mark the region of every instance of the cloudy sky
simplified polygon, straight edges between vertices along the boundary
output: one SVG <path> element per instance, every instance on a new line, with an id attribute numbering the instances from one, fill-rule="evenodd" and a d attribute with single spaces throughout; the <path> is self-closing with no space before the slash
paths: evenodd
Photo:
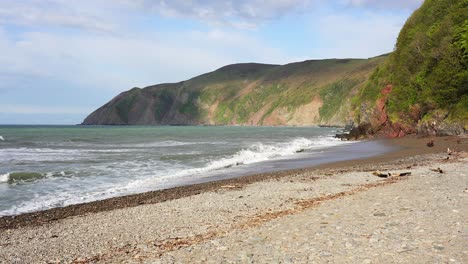
<path id="1" fill-rule="evenodd" d="M 367 58 L 392 51 L 399 31 L 410 14 L 421 5 L 422 0 L 213 0 L 86 0 L 79 1 L 58 0 L 17 0 L 0 2 L 0 124 L 79 124 L 86 115 L 119 93 L 135 86 L 142 87 L 156 83 L 181 81 L 232 63 L 253 62 L 282 64 L 309 59 L 334 58 Z"/>

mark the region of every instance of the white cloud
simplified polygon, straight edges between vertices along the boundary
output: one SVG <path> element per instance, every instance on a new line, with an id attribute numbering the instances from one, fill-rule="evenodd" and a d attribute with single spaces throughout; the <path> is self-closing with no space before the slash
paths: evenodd
<path id="1" fill-rule="evenodd" d="M 203 0 L 194 0 L 190 1 L 180 0 L 157 0 L 159 1 L 145 0 L 133 1 L 129 0 L 127 3 L 134 7 L 144 10 L 149 10 L 160 15 L 168 17 L 185 18 L 189 18 L 208 22 L 213 24 L 228 25 L 238 28 L 245 29 L 252 29 L 257 27 L 261 23 L 267 20 L 276 19 L 288 14 L 298 12 L 303 12 L 310 8 L 315 0 L 219 0 L 215 1 Z"/>
<path id="2" fill-rule="evenodd" d="M 117 26 L 108 11 L 113 10 L 102 1 L 93 1 L 93 3 L 84 1 L 74 1 L 52 0 L 43 1 L 31 0 L 29 1 L 3 1 L 0 4 L 0 24 L 14 24 L 35 27 L 40 27 L 44 25 L 51 26 L 65 27 L 82 29 L 100 32 L 112 32 Z"/>
<path id="3" fill-rule="evenodd" d="M 424 1 L 425 0 L 344 0 L 343 2 L 347 5 L 349 6 L 361 8 L 368 8 L 375 9 L 373 8 L 382 9 L 409 9 L 413 10 L 419 7 Z"/>
<path id="4" fill-rule="evenodd" d="M 372 57 L 393 51 L 394 44 L 404 21 L 401 17 L 395 16 L 381 16 L 369 12 L 358 17 L 346 14 L 340 14 L 324 16 L 319 19 L 317 24 L 312 25 L 316 28 L 319 28 L 317 37 L 323 45 L 319 49 L 320 55 L 324 57 L 347 58 L 352 57 L 361 58 Z"/>
<path id="5" fill-rule="evenodd" d="M 279 51 L 268 47 L 259 39 L 240 33 L 220 30 L 200 31 L 192 31 L 160 34 L 148 33 L 143 36 L 135 36 L 129 37 L 117 35 L 88 34 L 64 35 L 42 32 L 30 32 L 22 34 L 16 39 L 11 38 L 0 30 L 0 49 L 9 51 L 0 55 L 0 65 L 9 65 L 0 69 L 0 76 L 16 74 L 34 76 L 71 82 L 77 85 L 102 89 L 124 90 L 134 86 L 144 86 L 162 82 L 175 82 L 190 78 L 233 62 L 256 61 L 273 62 L 287 62 L 288 58 Z M 0 82 L 0 88 L 6 84 Z"/>

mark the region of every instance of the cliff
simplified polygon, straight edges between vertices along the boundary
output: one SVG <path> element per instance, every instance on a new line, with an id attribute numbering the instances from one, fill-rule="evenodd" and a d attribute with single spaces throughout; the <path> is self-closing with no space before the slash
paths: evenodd
<path id="1" fill-rule="evenodd" d="M 356 136 L 381 134 L 392 137 L 399 137 L 409 134 L 417 133 L 421 135 L 454 135 L 464 133 L 468 127 L 468 0 L 426 0 L 420 8 L 414 12 L 407 21 L 399 34 L 395 50 L 384 63 L 377 67 L 364 87 L 354 99 L 355 120 L 359 127 L 352 133 Z"/>

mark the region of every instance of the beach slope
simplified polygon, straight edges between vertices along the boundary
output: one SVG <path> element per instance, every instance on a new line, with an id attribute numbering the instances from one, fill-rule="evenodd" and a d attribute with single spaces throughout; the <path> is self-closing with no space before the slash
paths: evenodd
<path id="1" fill-rule="evenodd" d="M 206 191 L 160 202 L 105 211 L 90 212 L 70 217 L 7 227 L 3 221 L 0 230 L 0 258 L 6 262 L 35 263 L 59 262 L 66 263 L 122 263 L 198 263 L 249 262 L 320 263 L 328 261 L 339 263 L 375 263 L 440 262 L 466 263 L 468 259 L 466 225 L 468 201 L 468 159 L 466 138 L 448 140 L 436 139 L 435 146 L 457 144 L 450 156 L 444 151 L 396 158 L 391 155 L 374 160 L 364 160 L 312 169 L 292 171 L 246 183 L 225 181 Z M 411 171 L 410 175 L 382 178 L 374 175 L 375 171 L 395 175 Z M 409 144 L 400 154 L 413 149 Z M 424 140 L 412 140 L 419 145 Z"/>

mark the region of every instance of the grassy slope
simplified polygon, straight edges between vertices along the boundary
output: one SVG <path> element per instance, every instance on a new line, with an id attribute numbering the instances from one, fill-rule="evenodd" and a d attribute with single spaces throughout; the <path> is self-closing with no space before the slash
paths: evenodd
<path id="1" fill-rule="evenodd" d="M 397 42 L 395 51 L 389 56 L 387 61 L 375 70 L 368 82 L 354 100 L 356 107 L 374 104 L 378 98 L 382 96 L 380 92 L 387 84 L 392 84 L 393 90 L 389 95 L 386 110 L 391 121 L 413 126 L 428 120 L 433 120 L 438 116 L 447 117 L 444 122 L 459 122 L 466 126 L 468 118 L 468 0 L 426 0 L 424 4 L 409 18 L 400 33 Z"/>
<path id="2" fill-rule="evenodd" d="M 371 59 L 315 60 L 293 63 L 281 66 L 250 63 L 230 65 L 211 72 L 180 83 L 155 85 L 141 89 L 135 88 L 120 95 L 96 111 L 87 118 L 84 123 L 91 124 L 237 124 L 260 125 L 264 124 L 277 125 L 287 124 L 296 115 L 309 113 L 300 113 L 308 110 L 299 108 L 311 103 L 315 97 L 315 102 L 323 102 L 323 106 L 319 110 L 315 120 L 306 120 L 307 124 L 342 124 L 349 118 L 350 96 L 358 91 L 365 82 L 372 71 L 384 59 L 379 57 Z"/>

